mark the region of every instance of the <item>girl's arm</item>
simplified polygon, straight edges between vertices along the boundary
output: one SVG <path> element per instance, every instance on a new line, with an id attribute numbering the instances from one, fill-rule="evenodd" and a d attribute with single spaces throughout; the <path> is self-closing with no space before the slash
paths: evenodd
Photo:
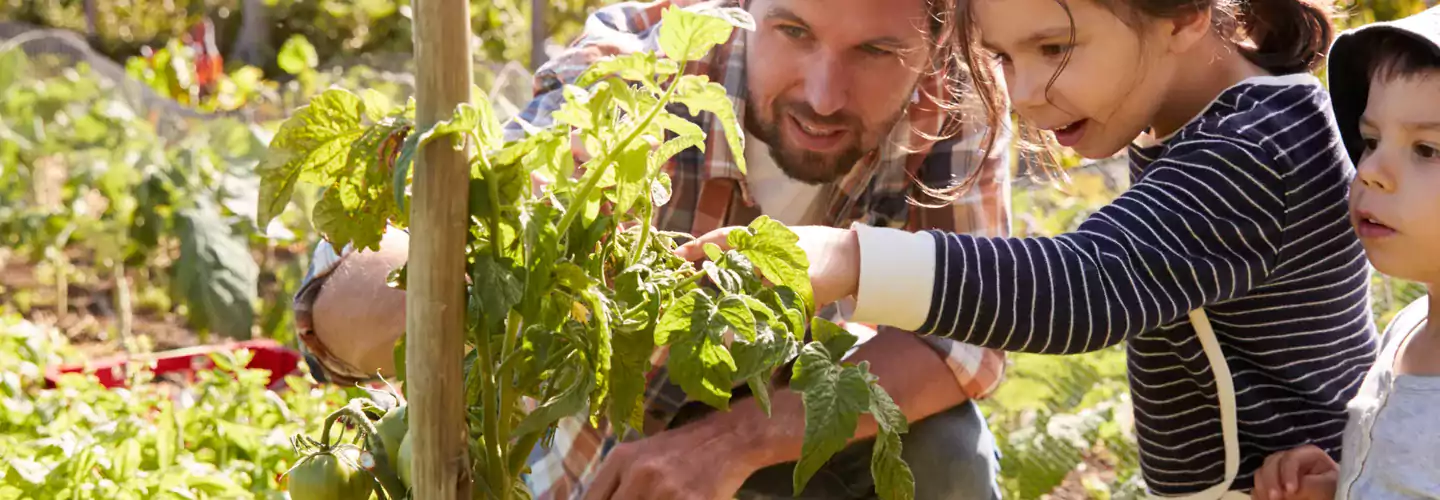
<path id="1" fill-rule="evenodd" d="M 1061 354 L 1096 350 L 1184 317 L 1190 310 L 1242 295 L 1267 278 L 1282 244 L 1285 185 L 1262 147 L 1230 141 L 1201 139 L 1176 143 L 1167 155 L 1150 165 L 1141 181 L 1085 221 L 1076 231 L 1053 238 L 979 238 L 933 231 L 918 233 L 858 226 L 859 272 L 855 321 L 881 323 L 1001 350 Z"/>

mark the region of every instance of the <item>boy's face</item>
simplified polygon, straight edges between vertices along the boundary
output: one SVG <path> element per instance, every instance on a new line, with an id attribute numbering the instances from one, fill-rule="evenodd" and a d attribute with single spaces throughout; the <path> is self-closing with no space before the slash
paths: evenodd
<path id="1" fill-rule="evenodd" d="M 1428 283 L 1440 283 L 1440 70 L 1418 75 L 1373 78 L 1360 128 L 1366 147 L 1358 166 L 1358 173 L 1352 184 L 1350 203 L 1352 222 L 1372 263 L 1377 270 L 1391 276 Z"/>

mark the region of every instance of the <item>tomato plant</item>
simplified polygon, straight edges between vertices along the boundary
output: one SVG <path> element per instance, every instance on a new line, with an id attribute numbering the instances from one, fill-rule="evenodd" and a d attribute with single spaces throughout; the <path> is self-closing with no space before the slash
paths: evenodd
<path id="1" fill-rule="evenodd" d="M 96 378 L 73 374 L 62 377 L 53 389 L 45 386 L 46 369 L 80 360 L 82 355 L 56 329 L 33 324 L 12 315 L 0 315 L 0 450 L 4 450 L 4 463 L 0 465 L 0 499 L 74 498 L 78 499 L 283 498 L 279 477 L 297 461 L 289 435 L 316 430 L 328 412 L 345 404 L 345 394 L 337 388 L 314 387 L 303 377 L 287 377 L 283 388 L 268 389 L 269 371 L 247 369 L 248 352 L 214 354 L 215 371 L 202 371 L 194 384 L 187 387 L 153 379 L 149 371 L 135 370 L 128 389 L 105 389 Z"/>
<path id="2" fill-rule="evenodd" d="M 728 39 L 734 27 L 753 28 L 753 20 L 740 8 L 668 9 L 660 28 L 661 55 L 645 52 L 612 58 L 597 64 L 564 90 L 565 103 L 549 127 L 532 129 L 526 138 L 506 142 L 482 92 L 457 108 L 452 118 L 426 127 L 415 123 L 413 105 L 391 110 L 373 93 L 329 89 L 280 127 L 261 166 L 260 224 L 285 210 L 298 183 L 324 186 L 313 212 L 315 227 L 337 248 L 377 249 L 386 226 L 408 227 L 409 175 L 418 149 L 436 141 L 468 151 L 471 170 L 466 269 L 468 288 L 464 378 L 477 491 L 508 500 L 520 489 L 525 458 L 561 418 L 583 414 L 592 424 L 641 429 L 641 401 L 653 354 L 663 349 L 670 376 L 692 398 L 726 411 L 736 385 L 747 384 L 760 406 L 769 412 L 769 389 L 779 367 L 794 363 L 790 388 L 801 392 L 807 416 L 803 453 L 793 475 L 796 491 L 853 436 L 860 413 L 871 413 L 881 423 L 872 471 L 883 498 L 909 498 L 913 489 L 912 474 L 900 458 L 900 435 L 906 431 L 906 420 L 863 363 L 854 366 L 839 359 L 858 339 L 844 329 L 817 317 L 807 275 L 808 263 L 793 231 L 764 216 L 727 237 L 732 249 L 706 248 L 710 258 L 700 270 L 673 254 L 677 239 L 688 236 L 653 229 L 653 208 L 669 201 L 669 178 L 660 167 L 685 148 L 704 148 L 705 132 L 687 117 L 710 112 L 721 119 L 730 148 L 742 151 L 743 141 L 732 103 L 721 86 L 700 75 L 682 75 L 679 69 Z M 590 159 L 576 165 L 571 139 L 582 141 Z M 522 410 L 523 397 L 538 402 L 533 412 Z M 532 175 L 549 181 L 543 188 L 532 188 Z M 354 425 L 369 426 L 368 420 L 351 414 Z"/>

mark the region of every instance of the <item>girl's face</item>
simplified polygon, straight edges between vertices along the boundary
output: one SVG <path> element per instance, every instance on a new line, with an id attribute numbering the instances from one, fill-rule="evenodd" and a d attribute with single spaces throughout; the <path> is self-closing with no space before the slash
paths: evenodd
<path id="1" fill-rule="evenodd" d="M 972 13 L 981 34 L 981 43 L 1000 62 L 1012 105 L 1021 116 L 1036 127 L 1054 132 L 1057 142 L 1088 158 L 1106 158 L 1121 150 L 1151 125 L 1173 76 L 1175 63 L 1169 55 L 1169 38 L 1164 30 L 1175 25 L 1167 22 L 1144 22 L 1132 27 L 1107 8 L 1090 0 L 1047 0 L 976 0 Z"/>
<path id="2" fill-rule="evenodd" d="M 1352 221 L 1370 260 L 1377 270 L 1391 276 L 1428 283 L 1440 283 L 1440 223 L 1436 216 L 1440 211 L 1440 127 L 1440 72 L 1431 72 L 1426 75 L 1373 79 L 1360 130 L 1367 145 L 1357 167 L 1358 171 L 1351 187 L 1350 204 Z"/>

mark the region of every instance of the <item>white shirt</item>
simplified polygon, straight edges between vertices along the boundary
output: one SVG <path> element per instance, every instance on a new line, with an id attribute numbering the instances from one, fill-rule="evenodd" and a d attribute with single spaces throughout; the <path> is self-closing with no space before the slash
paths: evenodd
<path id="1" fill-rule="evenodd" d="M 818 207 L 823 185 L 806 183 L 789 177 L 778 165 L 771 156 L 769 146 L 752 135 L 746 135 L 745 159 L 748 167 L 745 177 L 746 184 L 753 199 L 759 206 L 762 213 L 789 226 L 800 225 L 815 225 L 823 223 L 822 207 Z"/>

